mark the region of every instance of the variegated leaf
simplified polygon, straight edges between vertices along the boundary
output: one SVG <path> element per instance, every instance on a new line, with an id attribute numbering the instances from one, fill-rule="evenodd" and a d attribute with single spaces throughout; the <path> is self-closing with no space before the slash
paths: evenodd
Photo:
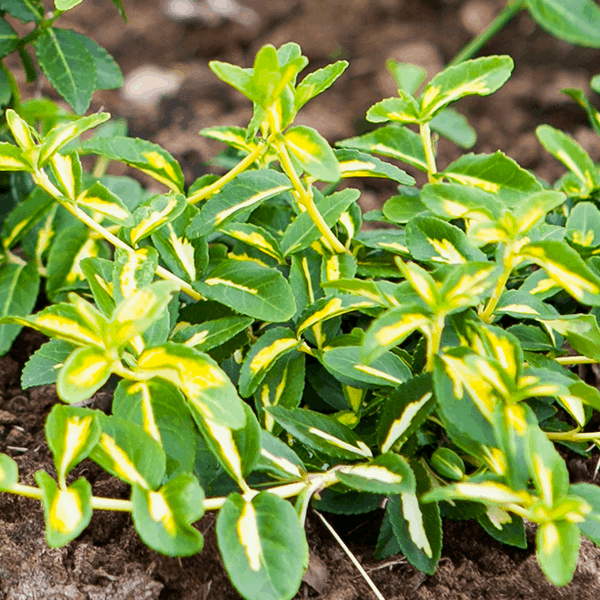
<path id="1" fill-rule="evenodd" d="M 277 327 L 268 331 L 255 343 L 247 354 L 241 369 L 238 383 L 240 394 L 244 397 L 250 396 L 256 389 L 275 362 L 281 357 L 298 348 L 302 342 L 293 335 L 292 331 L 284 327 Z"/>

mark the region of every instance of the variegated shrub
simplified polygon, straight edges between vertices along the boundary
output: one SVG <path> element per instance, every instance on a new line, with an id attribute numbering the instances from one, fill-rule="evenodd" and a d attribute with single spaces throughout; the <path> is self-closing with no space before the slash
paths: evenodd
<path id="1" fill-rule="evenodd" d="M 426 74 L 419 67 L 389 62 L 399 93 L 372 106 L 366 119 L 384 125 L 331 147 L 315 129 L 293 124 L 299 109 L 334 83 L 348 65 L 342 60 L 298 79 L 308 62 L 295 43 L 263 47 L 250 70 L 214 61 L 212 71 L 251 100 L 255 111 L 248 127 L 213 127 L 200 133 L 228 144 L 225 156 L 233 166 L 224 176 L 205 175 L 187 188 L 178 162 L 160 146 L 130 136 L 104 112 L 81 118 L 46 100 L 21 101 L 11 73 L 0 71 L 9 83 L 0 158 L 12 207 L 4 217 L 2 235 L 0 347 L 6 353 L 23 325 L 52 337 L 27 363 L 22 376 L 23 388 L 54 383 L 61 401 L 48 415 L 45 433 L 55 461 L 56 478 L 40 470 L 36 487 L 20 484 L 16 461 L 0 454 L 0 490 L 42 500 L 49 546 L 63 546 L 83 532 L 94 510 L 129 510 L 141 538 L 150 548 L 176 557 L 200 552 L 204 539 L 193 525 L 208 510 L 219 510 L 215 534 L 232 582 L 246 599 L 285 600 L 295 595 L 309 559 L 303 525 L 311 502 L 324 511 L 359 514 L 386 507 L 376 556 L 400 553 L 429 575 L 435 571 L 442 549 L 441 517 L 474 518 L 496 539 L 525 548 L 525 519 L 537 524 L 538 563 L 555 585 L 568 584 L 576 567 L 581 533 L 600 545 L 600 488 L 589 483 L 572 484 L 557 444 L 589 458 L 600 433 L 584 429 L 600 408 L 600 393 L 570 368 L 600 361 L 600 210 L 600 172 L 589 156 L 571 137 L 546 125 L 536 130 L 540 143 L 567 167 L 568 173 L 551 187 L 502 153 L 465 155 L 447 167 L 436 164 L 436 138 L 441 134 L 467 149 L 475 143 L 474 131 L 450 105 L 465 95 L 489 96 L 509 79 L 514 64 L 508 55 L 467 60 L 438 74 L 418 93 Z M 0 2 L 10 16 L 37 22 L 36 57 L 51 81 L 76 111 L 84 112 L 95 88 L 119 85 L 120 73 L 110 58 L 72 32 L 57 29 L 35 1 Z M 95 497 L 86 479 L 72 480 L 68 473 L 86 457 L 131 486 L 131 500 Z M 395 181 L 399 190 L 380 210 L 361 215 L 358 190 L 337 185 L 355 177 L 377 177 Z M 71 88 L 47 58 L 60 50 L 68 73 L 79 68 L 71 59 L 86 46 L 97 87 Z M 149 194 L 133 179 L 105 174 L 110 161 L 120 161 L 151 176 L 166 187 L 163 194 Z M 115 390 L 111 414 L 88 408 L 90 398 L 106 383 Z M 395 159 L 427 174 L 429 182 L 419 190 L 407 172 L 374 155 Z M 598 114 L 581 90 L 569 90 L 598 130 Z M 4 53 L 24 47 L 16 35 L 0 39 Z M 42 281 L 49 305 L 31 315 Z M 97 156 L 92 172 L 82 169 L 81 155 Z M 78 3 L 55 1 L 61 11 Z M 81 143 L 78 136 L 93 128 L 93 135 Z"/>

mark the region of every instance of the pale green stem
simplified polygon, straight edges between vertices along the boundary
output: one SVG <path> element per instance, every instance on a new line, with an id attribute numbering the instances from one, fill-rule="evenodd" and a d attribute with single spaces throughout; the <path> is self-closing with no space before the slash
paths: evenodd
<path id="1" fill-rule="evenodd" d="M 507 5 L 502 11 L 486 29 L 470 42 L 448 63 L 447 67 L 453 66 L 471 58 L 513 18 L 517 12 L 524 7 L 526 0 L 510 0 Z"/>
<path id="2" fill-rule="evenodd" d="M 423 144 L 426 160 L 428 167 L 428 178 L 430 183 L 433 183 L 437 181 L 436 175 L 437 173 L 437 169 L 432 137 L 429 123 L 420 123 L 420 136 Z"/>
<path id="3" fill-rule="evenodd" d="M 120 511 L 131 512 L 132 508 L 132 502 L 126 500 L 97 497 L 93 496 L 91 499 L 92 508 L 94 509 Z M 30 498 L 41 500 L 42 496 L 42 491 L 36 487 L 15 483 L 6 491 Z"/>
<path id="4" fill-rule="evenodd" d="M 548 439 L 553 440 L 568 441 L 577 442 L 591 440 L 595 440 L 600 439 L 600 432 L 584 432 L 582 433 L 575 430 L 564 432 L 544 432 L 548 438 Z"/>
<path id="5" fill-rule="evenodd" d="M 564 357 L 558 357 L 554 359 L 557 363 L 564 365 L 569 365 L 592 364 L 598 364 L 600 361 L 588 357 L 582 356 L 566 356 Z"/>
<path id="6" fill-rule="evenodd" d="M 227 173 L 213 183 L 197 191 L 188 198 L 188 203 L 193 205 L 210 196 L 220 191 L 223 186 L 234 179 L 238 175 L 244 171 L 256 161 L 259 160 L 267 149 L 265 142 L 260 142 L 256 148 Z"/>
<path id="7" fill-rule="evenodd" d="M 330 245 L 333 251 L 337 253 L 346 253 L 347 249 L 336 237 L 331 230 L 318 210 L 310 193 L 305 189 L 294 168 L 288 154 L 284 143 L 278 140 L 276 147 L 282 168 L 293 184 L 299 204 L 304 208 L 311 218 L 321 234 Z"/>

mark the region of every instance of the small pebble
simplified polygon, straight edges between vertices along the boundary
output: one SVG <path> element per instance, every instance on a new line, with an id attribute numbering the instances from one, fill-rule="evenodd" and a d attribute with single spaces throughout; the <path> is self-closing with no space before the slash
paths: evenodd
<path id="1" fill-rule="evenodd" d="M 471 0 L 463 5 L 460 10 L 459 16 L 461 24 L 467 32 L 474 36 L 478 35 L 492 22 L 496 15 L 496 9 L 489 1 L 475 0 Z"/>
<path id="2" fill-rule="evenodd" d="M 157 109 L 160 99 L 164 96 L 176 94 L 180 87 L 183 80 L 183 75 L 174 71 L 169 71 L 153 65 L 145 65 L 131 72 L 127 75 L 121 92 L 125 100 L 141 108 L 149 111 Z"/>

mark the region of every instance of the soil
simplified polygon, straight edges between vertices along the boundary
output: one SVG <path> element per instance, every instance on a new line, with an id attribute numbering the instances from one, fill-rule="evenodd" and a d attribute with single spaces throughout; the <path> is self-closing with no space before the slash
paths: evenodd
<path id="1" fill-rule="evenodd" d="M 248 100 L 217 80 L 207 66 L 214 59 L 250 66 L 257 50 L 265 43 L 299 42 L 313 70 L 341 57 L 350 61 L 350 67 L 332 88 L 304 108 L 296 122 L 315 127 L 332 142 L 369 130 L 363 115 L 372 103 L 395 94 L 394 83 L 384 67 L 387 58 L 419 64 L 432 76 L 504 6 L 505 0 L 244 0 L 239 3 L 212 0 L 213 7 L 238 6 L 238 12 L 222 18 L 205 9 L 198 19 L 178 20 L 166 15 L 167 0 L 126 0 L 129 24 L 124 24 L 108 0 L 86 0 L 57 23 L 91 36 L 115 57 L 127 78 L 124 90 L 97 92 L 91 110 L 103 109 L 127 119 L 130 134 L 160 143 L 182 163 L 188 184 L 206 172 L 219 170 L 206 165 L 223 147 L 196 134 L 204 127 L 219 125 L 246 125 L 252 113 Z M 232 600 L 241 598 L 229 584 L 216 548 L 213 514 L 207 515 L 196 525 L 207 539 L 201 554 L 185 559 L 166 558 L 147 549 L 136 536 L 129 515 L 97 511 L 85 532 L 65 549 L 53 550 L 46 547 L 41 507 L 36 501 L 0 494 L 0 593 L 2 599 L 147 600 Z M 481 54 L 510 54 L 517 64 L 512 79 L 492 97 L 463 99 L 457 106 L 480 136 L 473 152 L 503 151 L 547 181 L 554 181 L 565 169 L 541 148 L 534 135 L 536 125 L 547 123 L 571 133 L 599 162 L 600 140 L 590 131 L 585 114 L 559 90 L 578 86 L 589 92 L 588 82 L 600 63 L 599 50 L 578 48 L 550 37 L 522 12 L 485 48 Z M 596 599 L 600 593 L 600 549 L 583 539 L 579 565 L 572 583 L 564 588 L 552 587 L 541 573 L 534 555 L 534 529 L 528 530 L 528 549 L 522 550 L 495 543 L 475 522 L 445 521 L 443 556 L 434 577 L 424 576 L 399 556 L 378 562 L 372 559 L 381 513 L 359 520 L 325 515 L 338 531 L 388 600 L 463 600 Z M 44 340 L 34 332 L 23 331 L 9 354 L 0 359 L 0 449 L 18 461 L 22 482 L 32 484 L 36 470 L 54 470 L 43 432 L 44 418 L 58 399 L 53 386 L 22 390 L 19 384 L 22 365 Z M 310 567 L 296 599 L 359 600 L 375 597 L 325 527 L 311 513 L 307 525 L 311 556 Z M 95 495 L 126 499 L 128 487 L 112 479 L 88 460 L 73 475 L 88 477 Z M 352 182 L 362 190 L 362 209 L 375 209 L 396 190 L 386 182 Z M 574 479 L 593 482 L 597 456 L 586 462 L 572 456 L 568 463 Z M 439 165 L 443 168 L 462 153 L 448 141 L 439 141 Z M 140 90 L 150 75 L 161 78 L 162 95 Z M 17 76 L 26 94 L 53 93 L 43 79 L 36 89 Z M 96 407 L 107 408 L 111 398 L 99 394 L 93 399 Z M 113 173 L 124 173 L 124 167 L 112 164 Z M 8 67 L 16 65 L 16 57 L 9 57 Z"/>

